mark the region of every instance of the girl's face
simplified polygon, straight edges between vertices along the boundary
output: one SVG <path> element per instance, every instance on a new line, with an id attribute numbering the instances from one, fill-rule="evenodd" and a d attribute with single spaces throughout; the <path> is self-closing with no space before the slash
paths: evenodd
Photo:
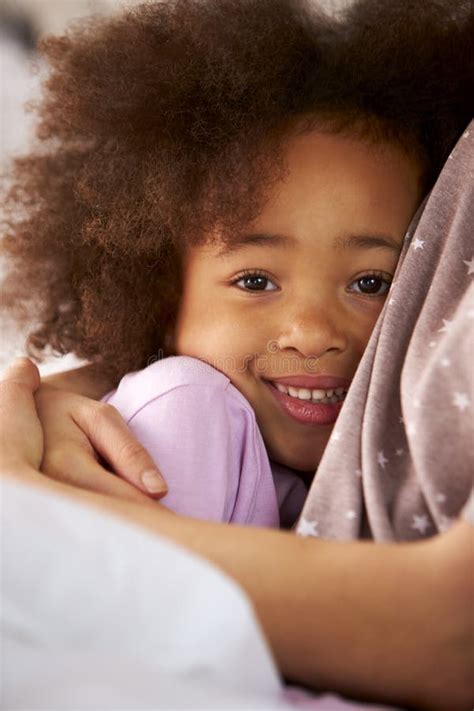
<path id="1" fill-rule="evenodd" d="M 184 290 L 175 333 L 175 353 L 197 357 L 225 373 L 252 405 L 270 457 L 275 461 L 304 472 L 313 472 L 318 464 L 350 384 L 387 295 L 405 233 L 420 200 L 420 166 L 396 145 L 373 146 L 361 140 L 314 131 L 291 139 L 287 148 L 288 174 L 274 189 L 258 219 L 229 248 L 218 242 L 189 249 L 184 266 Z"/>

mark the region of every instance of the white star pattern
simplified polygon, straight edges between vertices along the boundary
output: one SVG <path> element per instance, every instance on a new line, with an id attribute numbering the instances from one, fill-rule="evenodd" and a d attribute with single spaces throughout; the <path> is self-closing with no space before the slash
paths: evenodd
<path id="1" fill-rule="evenodd" d="M 462 412 L 470 406 L 470 402 L 469 398 L 466 393 L 462 393 L 456 392 L 453 397 L 452 404 L 458 408 Z"/>
<path id="2" fill-rule="evenodd" d="M 439 330 L 438 328 L 438 332 L 443 333 L 449 333 L 450 330 L 453 324 L 453 321 L 442 319 L 443 321 L 443 325 Z"/>
<path id="3" fill-rule="evenodd" d="M 466 260 L 463 260 L 463 262 L 468 268 L 467 274 L 470 275 L 474 274 L 474 257 L 472 257 L 470 261 Z"/>
<path id="4" fill-rule="evenodd" d="M 420 240 L 419 238 L 415 238 L 412 244 L 413 247 L 415 251 L 420 249 L 421 250 L 425 249 L 424 248 L 425 240 Z"/>
<path id="5" fill-rule="evenodd" d="M 468 130 L 467 129 L 463 135 L 463 139 L 464 138 L 470 137 L 468 136 L 470 135 Z"/>
<path id="6" fill-rule="evenodd" d="M 400 457 L 403 456 L 404 452 L 405 451 L 401 448 L 400 448 L 396 450 L 396 456 Z"/>
<path id="7" fill-rule="evenodd" d="M 447 357 L 443 357 L 440 362 L 441 366 L 444 367 L 449 367 L 451 364 L 451 362 L 449 358 Z"/>
<path id="8" fill-rule="evenodd" d="M 356 517 L 356 512 L 352 510 L 348 510 L 345 515 L 346 519 L 351 520 L 355 519 Z"/>
<path id="9" fill-rule="evenodd" d="M 455 519 L 445 515 L 443 515 L 440 520 L 439 527 L 442 532 L 446 531 L 452 526 L 455 521 Z"/>
<path id="10" fill-rule="evenodd" d="M 333 431 L 331 436 L 331 440 L 336 441 L 340 441 L 341 439 L 341 434 L 340 432 L 335 430 L 336 431 Z"/>
<path id="11" fill-rule="evenodd" d="M 297 528 L 297 533 L 303 537 L 314 536 L 318 535 L 317 529 L 318 525 L 316 521 L 309 521 L 304 518 L 302 518 Z"/>
<path id="12" fill-rule="evenodd" d="M 392 297 L 388 300 L 388 304 L 391 305 L 393 305 L 395 303 L 395 299 Z"/>
<path id="13" fill-rule="evenodd" d="M 423 536 L 427 529 L 431 527 L 431 525 L 428 518 L 426 514 L 418 515 L 414 514 L 412 522 L 412 529 L 417 530 Z"/>
<path id="14" fill-rule="evenodd" d="M 384 469 L 389 460 L 385 457 L 384 453 L 382 450 L 378 452 L 377 457 L 377 461 L 381 468 Z"/>

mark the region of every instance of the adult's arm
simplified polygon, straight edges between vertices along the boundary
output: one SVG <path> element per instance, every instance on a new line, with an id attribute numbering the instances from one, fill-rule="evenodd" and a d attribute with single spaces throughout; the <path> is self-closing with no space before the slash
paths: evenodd
<path id="1" fill-rule="evenodd" d="M 330 689 L 363 698 L 434 710 L 471 708 L 474 692 L 471 676 L 473 621 L 471 609 L 473 592 L 472 567 L 472 531 L 468 524 L 460 523 L 436 539 L 420 543 L 381 545 L 365 542 L 343 543 L 301 538 L 290 533 L 209 523 L 171 514 L 158 504 L 141 503 L 82 490 L 43 477 L 38 473 L 37 468 L 26 462 L 16 468 L 15 473 L 35 485 L 61 492 L 153 532 L 171 539 L 207 559 L 236 580 L 247 593 L 252 602 L 280 669 L 287 679 L 316 688 Z M 25 410 L 22 432 L 31 430 L 32 413 Z M 17 427 L 23 416 L 15 405 Z M 21 450 L 21 440 L 11 438 Z"/>
<path id="2" fill-rule="evenodd" d="M 418 708 L 451 710 L 471 709 L 474 689 L 472 682 L 472 595 L 472 528 L 463 522 L 436 540 L 419 543 L 378 545 L 367 542 L 341 543 L 297 537 L 293 534 L 279 531 L 214 524 L 171 515 L 162 509 L 158 511 L 126 501 L 89 499 L 92 503 L 176 542 L 210 561 L 238 582 L 251 599 L 278 666 L 286 678 L 316 689 L 329 689 L 350 695 Z"/>

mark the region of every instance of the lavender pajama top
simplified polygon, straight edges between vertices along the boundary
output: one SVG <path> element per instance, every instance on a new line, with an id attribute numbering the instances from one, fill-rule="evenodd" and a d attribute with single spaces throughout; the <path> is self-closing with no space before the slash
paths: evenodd
<path id="1" fill-rule="evenodd" d="M 176 513 L 206 520 L 272 527 L 291 527 L 300 514 L 307 492 L 305 485 L 294 472 L 270 461 L 251 406 L 224 374 L 198 359 L 185 356 L 175 356 L 158 361 L 141 371 L 128 374 L 121 380 L 117 389 L 103 398 L 121 413 L 135 437 L 143 444 L 166 477 L 170 492 L 161 502 Z"/>

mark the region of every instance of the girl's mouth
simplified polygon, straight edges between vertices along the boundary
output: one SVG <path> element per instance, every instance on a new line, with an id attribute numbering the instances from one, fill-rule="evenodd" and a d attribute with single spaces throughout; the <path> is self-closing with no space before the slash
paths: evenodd
<path id="1" fill-rule="evenodd" d="M 293 419 L 302 424 L 317 426 L 334 424 L 342 407 L 348 388 L 343 386 L 325 389 L 321 388 L 314 389 L 290 386 L 280 382 L 264 380 L 264 382 L 282 410 Z"/>

